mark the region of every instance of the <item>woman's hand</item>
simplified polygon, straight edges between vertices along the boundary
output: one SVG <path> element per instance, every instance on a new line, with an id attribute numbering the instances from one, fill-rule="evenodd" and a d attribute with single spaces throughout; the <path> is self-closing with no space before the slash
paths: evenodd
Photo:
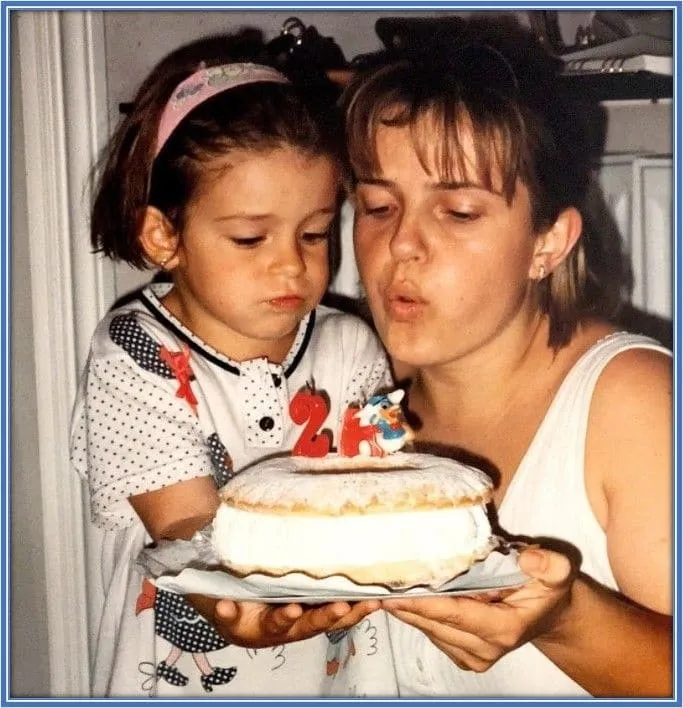
<path id="1" fill-rule="evenodd" d="M 509 651 L 545 633 L 557 630 L 561 622 L 563 613 L 570 603 L 572 585 L 577 573 L 567 556 L 538 547 L 522 550 L 519 559 L 520 568 L 533 579 L 510 594 L 493 593 L 489 598 L 480 595 L 475 598 L 466 596 L 450 597 L 407 598 L 383 600 L 382 607 L 393 616 L 419 629 L 461 669 L 483 672 Z"/>
<path id="2" fill-rule="evenodd" d="M 380 608 L 380 601 L 370 600 L 352 603 L 336 602 L 314 606 L 295 604 L 267 604 L 255 602 L 236 602 L 229 600 L 211 601 L 211 607 L 205 602 L 210 599 L 193 596 L 191 602 L 213 625 L 226 640 L 236 645 L 249 648 L 261 648 L 280 645 L 308 638 L 324 632 L 352 627 L 364 617 Z"/>

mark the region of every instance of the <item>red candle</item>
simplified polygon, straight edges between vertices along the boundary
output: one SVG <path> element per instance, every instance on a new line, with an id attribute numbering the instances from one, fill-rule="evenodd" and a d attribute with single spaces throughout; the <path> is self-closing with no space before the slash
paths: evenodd
<path id="1" fill-rule="evenodd" d="M 330 440 L 328 436 L 318 432 L 322 426 L 329 412 L 326 399 L 307 388 L 298 392 L 291 401 L 289 408 L 291 418 L 298 425 L 307 424 L 292 450 L 293 455 L 311 457 L 323 457 L 330 451 Z"/>
<path id="2" fill-rule="evenodd" d="M 382 454 L 375 444 L 375 428 L 371 425 L 361 425 L 357 414 L 360 410 L 356 407 L 352 406 L 345 411 L 341 427 L 339 442 L 339 454 L 343 456 L 352 457 L 361 454 L 360 446 L 363 441 L 367 442 L 366 450 L 373 456 Z"/>

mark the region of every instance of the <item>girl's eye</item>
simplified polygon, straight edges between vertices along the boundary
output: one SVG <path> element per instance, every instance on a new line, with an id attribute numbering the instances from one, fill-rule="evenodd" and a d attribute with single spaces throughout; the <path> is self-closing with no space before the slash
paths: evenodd
<path id="1" fill-rule="evenodd" d="M 322 232 L 304 232 L 302 235 L 302 240 L 306 243 L 310 244 L 314 244 L 323 242 L 327 242 L 330 238 L 331 232 L 331 228 L 329 228 Z"/>
<path id="2" fill-rule="evenodd" d="M 244 248 L 252 248 L 257 246 L 265 240 L 265 237 L 261 236 L 254 236 L 252 237 L 231 237 L 230 241 L 231 240 L 236 246 Z"/>

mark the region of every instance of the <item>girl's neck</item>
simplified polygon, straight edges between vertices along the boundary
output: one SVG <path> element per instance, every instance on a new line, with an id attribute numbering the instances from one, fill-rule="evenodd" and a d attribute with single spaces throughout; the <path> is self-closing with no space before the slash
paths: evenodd
<path id="1" fill-rule="evenodd" d="M 288 335 L 277 340 L 256 340 L 242 336 L 237 332 L 228 330 L 223 323 L 202 317 L 201 324 L 196 323 L 190 311 L 184 307 L 182 299 L 179 295 L 178 289 L 174 287 L 170 292 L 161 299 L 163 306 L 186 328 L 206 344 L 221 354 L 236 362 L 243 362 L 260 358 L 264 358 L 273 363 L 279 364 L 285 359 L 293 344 L 298 330 L 298 326 Z"/>

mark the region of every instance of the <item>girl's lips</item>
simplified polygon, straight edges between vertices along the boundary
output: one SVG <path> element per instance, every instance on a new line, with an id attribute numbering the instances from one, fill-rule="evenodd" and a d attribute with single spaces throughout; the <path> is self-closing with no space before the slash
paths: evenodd
<path id="1" fill-rule="evenodd" d="M 268 301 L 274 307 L 285 310 L 291 310 L 298 309 L 304 301 L 304 298 L 296 295 L 290 295 L 273 298 Z"/>

